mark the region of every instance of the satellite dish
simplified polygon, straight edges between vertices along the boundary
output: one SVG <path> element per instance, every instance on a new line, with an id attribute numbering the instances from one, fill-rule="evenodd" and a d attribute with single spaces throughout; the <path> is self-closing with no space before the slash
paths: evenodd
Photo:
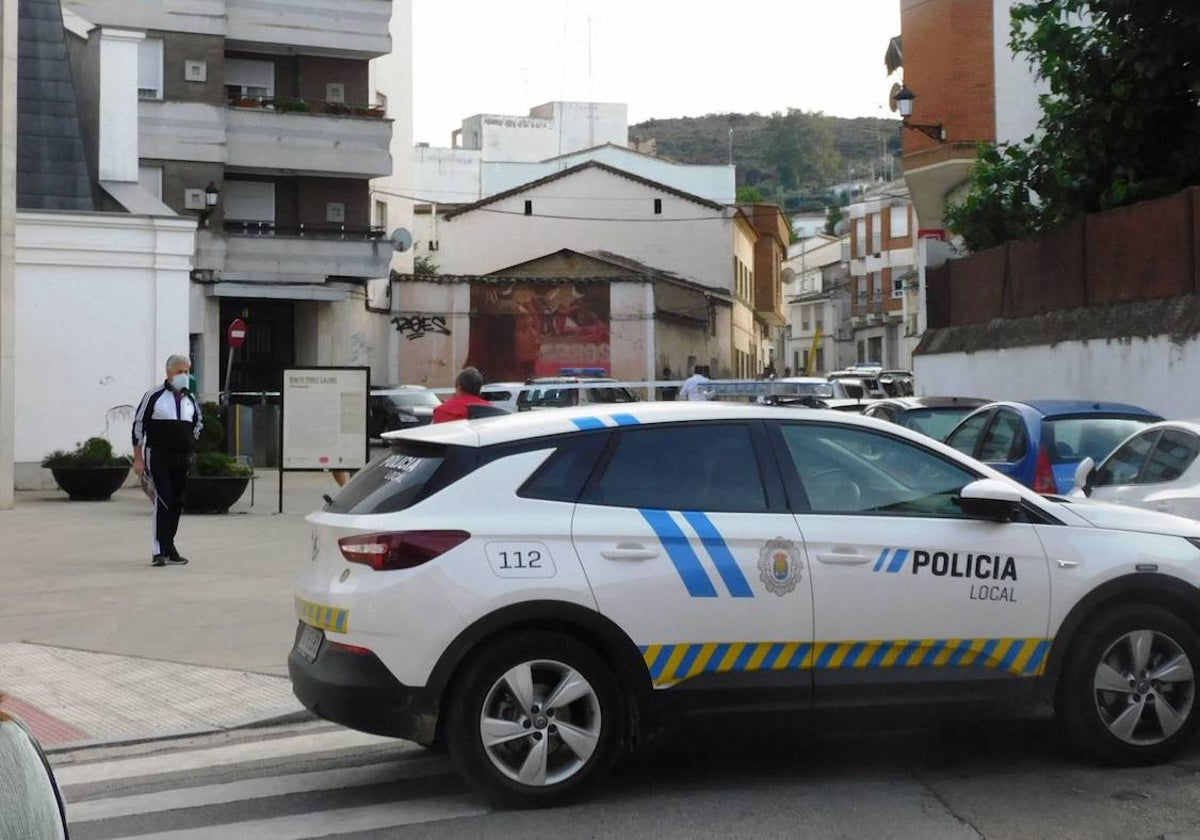
<path id="1" fill-rule="evenodd" d="M 892 112 L 898 112 L 899 107 L 897 97 L 903 87 L 898 83 L 894 83 L 891 88 L 888 99 L 889 107 Z"/>
<path id="2" fill-rule="evenodd" d="M 413 241 L 413 236 L 406 228 L 398 228 L 391 233 L 389 238 L 394 251 L 402 253 L 412 247 Z"/>
<path id="3" fill-rule="evenodd" d="M 795 280 L 796 272 L 790 267 L 784 269 L 782 273 L 782 282 L 785 284 L 791 284 Z"/>

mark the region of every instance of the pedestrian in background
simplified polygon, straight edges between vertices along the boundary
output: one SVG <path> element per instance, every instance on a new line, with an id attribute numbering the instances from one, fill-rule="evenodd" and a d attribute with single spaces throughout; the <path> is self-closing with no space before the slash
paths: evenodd
<path id="1" fill-rule="evenodd" d="M 437 423 L 468 419 L 468 409 L 472 406 L 491 406 L 488 402 L 479 396 L 484 383 L 482 375 L 475 367 L 466 367 L 457 374 L 455 381 L 455 394 L 433 410 L 432 422 Z"/>
<path id="2" fill-rule="evenodd" d="M 188 356 L 172 355 L 165 361 L 166 381 L 143 396 L 134 417 L 132 436 L 134 451 L 134 471 L 140 477 L 148 473 L 154 490 L 154 527 L 152 547 L 152 566 L 184 565 L 189 561 L 178 553 L 175 542 L 193 452 L 203 427 L 202 412 L 188 388 L 191 365 Z"/>
<path id="3" fill-rule="evenodd" d="M 680 388 L 673 386 L 663 386 L 658 389 L 658 399 L 661 401 L 671 401 L 675 400 Z M 664 366 L 662 373 L 662 379 L 666 381 L 671 381 L 672 377 L 670 366 Z"/>
<path id="4" fill-rule="evenodd" d="M 51 768 L 36 738 L 22 723 L 0 709 L 0 837 L 4 840 L 67 840 L 68 832 L 63 801 Z M 0 703 L 5 697 L 0 693 Z"/>
<path id="5" fill-rule="evenodd" d="M 707 375 L 709 367 L 701 365 L 695 365 L 693 376 L 687 377 L 680 389 L 676 400 L 704 401 L 710 398 L 701 387 L 711 381 Z"/>

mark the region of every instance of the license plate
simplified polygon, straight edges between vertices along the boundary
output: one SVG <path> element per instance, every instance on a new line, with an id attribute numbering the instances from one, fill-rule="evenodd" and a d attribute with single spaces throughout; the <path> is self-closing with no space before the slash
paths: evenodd
<path id="1" fill-rule="evenodd" d="M 304 624 L 296 644 L 297 651 L 310 662 L 315 661 L 319 652 L 324 639 L 324 631 L 310 625 Z"/>

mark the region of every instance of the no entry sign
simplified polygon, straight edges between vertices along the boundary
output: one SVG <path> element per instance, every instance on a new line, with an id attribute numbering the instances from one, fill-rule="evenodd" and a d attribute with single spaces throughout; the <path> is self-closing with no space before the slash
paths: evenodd
<path id="1" fill-rule="evenodd" d="M 236 348 L 243 346 L 246 340 L 247 332 L 247 327 L 245 322 L 240 318 L 235 318 L 229 325 L 227 329 L 227 342 L 229 347 Z"/>

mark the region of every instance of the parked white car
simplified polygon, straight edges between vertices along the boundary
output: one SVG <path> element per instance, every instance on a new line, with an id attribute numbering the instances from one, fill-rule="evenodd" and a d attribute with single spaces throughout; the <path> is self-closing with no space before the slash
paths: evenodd
<path id="1" fill-rule="evenodd" d="M 1145 427 L 1125 440 L 1095 468 L 1091 459 L 1086 459 L 1077 469 L 1075 486 L 1070 495 L 1179 515 L 1192 519 L 1200 519 L 1200 464 L 1196 461 L 1200 448 L 1200 421 L 1162 421 Z"/>

